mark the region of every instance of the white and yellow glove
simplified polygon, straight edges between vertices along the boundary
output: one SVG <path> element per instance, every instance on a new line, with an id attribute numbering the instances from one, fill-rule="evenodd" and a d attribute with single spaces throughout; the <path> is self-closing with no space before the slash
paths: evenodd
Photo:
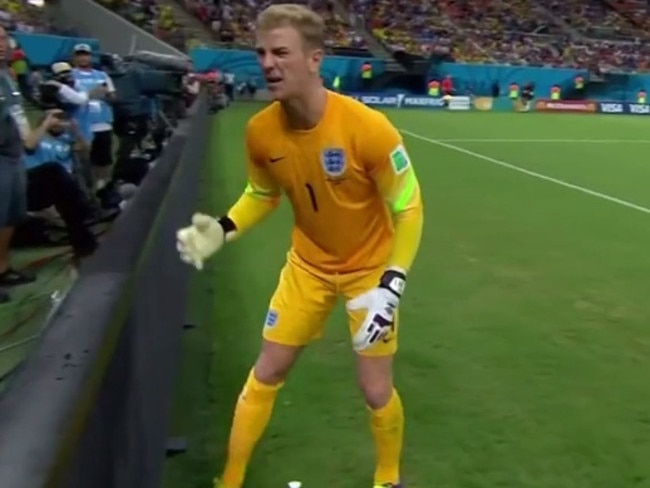
<path id="1" fill-rule="evenodd" d="M 370 348 L 385 337 L 394 327 L 396 312 L 405 287 L 406 274 L 400 270 L 389 269 L 383 274 L 377 287 L 370 290 L 348 301 L 346 305 L 347 310 L 351 311 L 366 310 L 366 316 L 361 326 L 353 338 L 353 347 L 355 351 L 362 351 Z"/>
<path id="2" fill-rule="evenodd" d="M 206 260 L 221 249 L 227 240 L 227 236 L 230 232 L 234 232 L 234 224 L 227 218 L 218 219 L 204 214 L 193 214 L 191 225 L 177 231 L 177 249 L 183 262 L 190 264 L 198 270 L 202 270 Z"/>

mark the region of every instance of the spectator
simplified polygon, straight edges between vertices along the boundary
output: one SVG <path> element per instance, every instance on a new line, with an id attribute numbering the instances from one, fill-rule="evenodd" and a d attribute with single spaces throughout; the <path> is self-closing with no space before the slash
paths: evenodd
<path id="1" fill-rule="evenodd" d="M 85 151 L 87 144 L 75 123 L 67 118 L 65 112 L 55 109 L 47 112 L 40 124 L 25 140 L 27 171 L 27 198 L 29 211 L 36 212 L 53 206 L 66 225 L 74 255 L 77 260 L 92 254 L 97 247 L 97 240 L 84 223 L 90 212 L 86 204 L 85 194 L 72 173 L 75 167 L 75 153 Z"/>
<path id="2" fill-rule="evenodd" d="M 34 101 L 29 76 L 29 67 L 26 56 L 21 47 L 14 42 L 15 46 L 12 46 L 12 50 L 10 66 L 16 76 L 16 80 L 21 93 L 24 99 L 32 102 Z"/>
<path id="3" fill-rule="evenodd" d="M 183 27 L 177 23 L 169 6 L 160 7 L 155 0 L 126 1 L 122 0 L 96 0 L 100 3 L 136 25 L 166 42 L 181 50 L 185 49 L 190 39 L 185 35 Z"/>
<path id="4" fill-rule="evenodd" d="M 116 90 L 111 79 L 105 72 L 92 68 L 91 48 L 86 44 L 77 44 L 74 49 L 74 60 L 75 68 L 72 72 L 78 90 L 89 92 L 104 87 L 105 99 L 92 99 L 89 103 L 92 135 L 91 142 L 90 160 L 93 170 L 95 189 L 100 192 L 107 186 L 111 179 L 113 160 L 113 124 L 114 118 L 111 104 L 115 99 Z"/>
<path id="5" fill-rule="evenodd" d="M 647 71 L 650 50 L 643 42 L 631 41 L 633 37 L 648 38 L 648 33 L 634 23 L 649 16 L 634 15 L 635 22 L 616 12 L 600 0 L 568 0 L 561 2 L 557 0 L 430 0 L 401 2 L 398 9 L 391 0 L 348 0 L 348 7 L 355 18 L 364 18 L 367 29 L 391 51 L 426 57 L 432 54 L 450 57 L 458 62 L 491 63 L 553 67 L 590 68 L 597 66 L 604 70 Z M 627 11 L 631 11 L 631 0 L 610 0 L 626 4 Z M 573 40 L 575 29 L 587 37 Z"/>
<path id="6" fill-rule="evenodd" d="M 194 15 L 214 33 L 216 38 L 221 42 L 237 46 L 250 47 L 254 46 L 254 21 L 258 13 L 270 4 L 271 0 L 247 0 L 243 1 L 225 0 L 218 2 L 212 2 L 200 0 L 186 0 L 185 5 L 186 9 Z M 327 33 L 326 46 L 332 50 L 348 50 L 350 54 L 360 50 L 366 51 L 367 47 L 365 41 L 352 24 L 349 17 L 344 18 L 335 11 L 333 0 L 310 0 L 309 5 L 312 9 L 320 13 L 324 19 Z"/>
<path id="7" fill-rule="evenodd" d="M 94 98 L 102 97 L 105 89 L 101 86 L 87 93 L 75 90 L 75 82 L 70 64 L 66 62 L 57 62 L 50 67 L 54 78 L 40 85 L 41 94 L 40 99 L 40 106 L 45 109 L 60 108 L 64 109 L 68 117 L 73 120 L 87 142 L 92 140 L 92 123 L 89 102 Z M 92 199 L 93 178 L 90 172 L 89 154 L 82 154 L 79 159 L 81 163 L 79 166 L 81 179 L 87 195 Z"/>
<path id="8" fill-rule="evenodd" d="M 9 73 L 8 63 L 11 58 L 9 37 L 4 27 L 0 27 L 0 288 L 34 282 L 34 277 L 20 272 L 11 268 L 9 261 L 9 249 L 15 225 L 21 222 L 26 216 L 25 168 L 23 162 L 23 154 L 22 141 L 29 135 L 30 127 L 23 109 L 20 94 Z M 0 301 L 5 302 L 9 300 L 9 295 L 3 290 L 0 294 Z"/>
<path id="9" fill-rule="evenodd" d="M 364 28 L 392 52 L 427 57 L 433 55 L 461 62 L 599 69 L 603 71 L 648 71 L 650 48 L 643 40 L 649 38 L 650 18 L 645 3 L 632 0 L 434 0 L 403 0 L 397 7 L 392 0 L 345 0 L 349 11 L 345 16 L 339 15 L 331 0 L 309 0 L 309 5 L 324 17 L 328 34 L 327 46 L 333 54 L 368 54 L 364 37 L 359 31 Z M 269 5 L 272 0 L 219 0 L 184 0 L 184 6 L 213 32 L 220 42 L 233 46 L 251 47 L 254 42 L 253 21 L 259 11 Z M 141 11 L 141 5 L 149 5 L 146 13 L 136 20 L 121 7 L 121 12 L 132 21 L 142 23 L 145 16 L 150 24 L 161 26 L 162 32 L 154 32 L 161 37 L 169 36 L 169 17 L 151 0 L 141 0 L 134 9 Z M 117 0 L 98 0 L 105 4 L 123 4 Z M 576 38 L 575 31 L 584 37 Z"/>
<path id="10" fill-rule="evenodd" d="M 41 103 L 44 109 L 59 108 L 60 105 L 68 105 L 84 107 L 89 104 L 91 92 L 86 93 L 75 90 L 75 81 L 72 75 L 72 68 L 70 64 L 66 62 L 55 62 L 51 67 L 53 78 L 42 83 Z M 85 135 L 88 140 L 91 136 L 90 125 L 88 121 L 88 131 Z M 74 115 L 74 111 L 68 115 Z"/>

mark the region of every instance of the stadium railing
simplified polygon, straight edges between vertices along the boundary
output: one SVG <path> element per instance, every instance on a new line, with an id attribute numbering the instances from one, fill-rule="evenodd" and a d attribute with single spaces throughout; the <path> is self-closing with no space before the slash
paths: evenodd
<path id="1" fill-rule="evenodd" d="M 175 247 L 175 230 L 187 222 L 196 204 L 201 167 L 205 157 L 211 124 L 205 100 L 202 95 L 169 141 L 163 153 L 129 206 L 120 217 L 96 254 L 90 259 L 64 301 L 51 319 L 34 351 L 14 377 L 0 400 L 0 485 L 4 488 L 158 488 L 166 450 L 168 419 L 171 407 L 175 372 L 178 367 L 190 269 L 179 261 Z"/>

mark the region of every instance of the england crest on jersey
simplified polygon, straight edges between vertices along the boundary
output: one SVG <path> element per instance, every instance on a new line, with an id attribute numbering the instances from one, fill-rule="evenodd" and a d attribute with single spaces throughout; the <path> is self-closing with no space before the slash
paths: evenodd
<path id="1" fill-rule="evenodd" d="M 323 169 L 327 176 L 334 177 L 339 177 L 346 171 L 346 157 L 343 149 L 335 148 L 329 148 L 323 150 L 321 154 L 321 162 Z"/>

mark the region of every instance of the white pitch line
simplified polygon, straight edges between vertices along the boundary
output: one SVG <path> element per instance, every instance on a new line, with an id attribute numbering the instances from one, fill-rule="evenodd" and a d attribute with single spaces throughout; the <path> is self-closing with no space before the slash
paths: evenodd
<path id="1" fill-rule="evenodd" d="M 445 142 L 420 135 L 404 129 L 400 129 L 402 133 L 406 134 L 414 138 L 470 156 L 532 177 L 559 185 L 568 188 L 632 209 L 642 212 L 646 214 L 650 214 L 650 209 L 591 189 L 577 185 L 533 171 L 476 152 Z"/>
<path id="2" fill-rule="evenodd" d="M 532 143 L 565 144 L 646 144 L 650 144 L 650 140 L 636 140 L 614 139 L 602 139 L 598 140 L 584 139 L 437 139 L 438 142 L 451 143 Z"/>

